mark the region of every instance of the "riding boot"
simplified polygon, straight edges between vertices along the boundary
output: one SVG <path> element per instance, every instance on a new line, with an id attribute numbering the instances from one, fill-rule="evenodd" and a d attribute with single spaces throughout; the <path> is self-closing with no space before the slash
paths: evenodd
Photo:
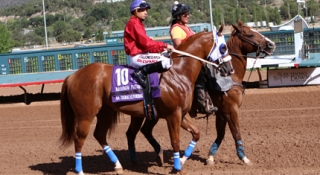
<path id="1" fill-rule="evenodd" d="M 137 69 L 133 72 L 133 76 L 138 83 L 144 88 L 147 86 L 146 78 L 147 74 L 150 74 L 156 72 L 163 72 L 164 70 L 161 61 L 158 62 L 149 64 L 147 64 Z"/>

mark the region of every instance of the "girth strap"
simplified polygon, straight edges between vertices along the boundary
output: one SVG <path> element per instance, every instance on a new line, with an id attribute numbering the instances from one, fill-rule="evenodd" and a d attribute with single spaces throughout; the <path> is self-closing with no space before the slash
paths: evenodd
<path id="1" fill-rule="evenodd" d="M 146 77 L 146 86 L 143 90 L 144 96 L 144 107 L 146 118 L 150 120 L 155 120 L 157 119 L 157 115 L 154 108 L 154 101 L 152 97 L 151 90 L 151 88 L 149 74 Z"/>

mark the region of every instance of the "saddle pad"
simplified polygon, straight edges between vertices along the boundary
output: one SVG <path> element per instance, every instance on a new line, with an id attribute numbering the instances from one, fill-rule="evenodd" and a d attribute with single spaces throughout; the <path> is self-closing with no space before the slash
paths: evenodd
<path id="1" fill-rule="evenodd" d="M 207 64 L 206 68 L 207 70 L 207 74 L 209 81 L 209 88 L 213 90 L 222 91 L 220 92 L 225 92 L 229 90 L 230 90 L 233 85 L 233 81 L 231 77 L 231 76 L 224 77 L 220 75 L 220 72 L 216 70 L 216 68 L 211 65 Z"/>
<path id="2" fill-rule="evenodd" d="M 115 65 L 114 67 L 113 65 L 112 76 L 112 85 L 111 90 L 112 102 L 114 103 L 118 102 L 139 101 L 144 99 L 143 90 L 143 88 L 132 78 L 132 74 L 134 70 L 134 69 L 121 65 Z M 157 98 L 161 96 L 160 91 L 160 84 L 159 77 L 157 72 L 156 72 L 149 75 L 151 88 L 151 93 L 153 98 Z"/>

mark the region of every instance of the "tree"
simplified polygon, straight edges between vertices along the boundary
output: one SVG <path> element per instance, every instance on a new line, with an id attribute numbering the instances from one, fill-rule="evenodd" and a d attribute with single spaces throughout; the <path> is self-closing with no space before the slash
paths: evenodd
<path id="1" fill-rule="evenodd" d="M 54 30 L 54 36 L 57 36 L 61 34 L 65 31 L 66 31 L 67 27 L 65 23 L 66 22 L 60 21 L 58 21 L 54 23 L 54 28 L 53 26 Z"/>
<path id="2" fill-rule="evenodd" d="M 24 38 L 28 43 L 26 44 L 29 45 L 42 45 L 44 42 L 44 38 L 38 35 L 33 31 L 31 31 L 25 35 Z"/>
<path id="3" fill-rule="evenodd" d="M 104 41 L 103 29 L 101 28 L 100 27 L 96 33 L 95 37 L 96 41 L 101 42 L 99 41 Z"/>
<path id="4" fill-rule="evenodd" d="M 77 31 L 70 29 L 57 36 L 57 38 L 56 36 L 58 42 L 65 42 L 63 41 L 67 42 L 78 41 L 81 39 L 81 33 Z"/>
<path id="5" fill-rule="evenodd" d="M 83 36 L 84 39 L 91 39 L 92 35 L 92 33 L 90 29 L 91 28 L 86 28 L 86 29 Z"/>
<path id="6" fill-rule="evenodd" d="M 9 52 L 10 48 L 11 50 L 13 46 L 13 43 L 10 32 L 9 32 L 4 24 L 0 24 L 0 53 L 5 53 Z"/>

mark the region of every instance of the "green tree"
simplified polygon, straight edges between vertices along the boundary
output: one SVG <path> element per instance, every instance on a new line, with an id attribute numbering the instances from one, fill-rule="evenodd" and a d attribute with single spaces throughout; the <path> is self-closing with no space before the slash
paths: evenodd
<path id="1" fill-rule="evenodd" d="M 67 42 L 78 41 L 81 39 L 81 33 L 77 31 L 70 29 L 68 29 L 68 30 L 56 37 L 58 42 L 65 42 L 63 41 Z"/>
<path id="2" fill-rule="evenodd" d="M 85 27 L 84 23 L 78 18 L 79 19 L 74 19 L 70 21 L 71 26 L 73 30 L 79 31 L 81 31 L 79 32 L 84 31 Z"/>
<path id="3" fill-rule="evenodd" d="M 56 21 L 58 22 L 55 22 L 53 27 L 54 31 L 54 36 L 58 36 L 66 31 L 67 27 L 65 22 L 61 21 Z"/>
<path id="4" fill-rule="evenodd" d="M 0 53 L 5 53 L 9 52 L 10 48 L 11 50 L 13 46 L 14 45 L 12 40 L 10 32 L 9 32 L 4 24 L 0 24 Z"/>
<path id="5" fill-rule="evenodd" d="M 91 28 L 87 28 L 84 33 L 83 38 L 86 39 L 91 39 L 92 35 L 92 33 L 90 29 Z"/>
<path id="6" fill-rule="evenodd" d="M 103 29 L 102 28 L 98 28 L 98 29 L 95 36 L 96 41 L 97 41 L 99 42 L 104 41 Z"/>

